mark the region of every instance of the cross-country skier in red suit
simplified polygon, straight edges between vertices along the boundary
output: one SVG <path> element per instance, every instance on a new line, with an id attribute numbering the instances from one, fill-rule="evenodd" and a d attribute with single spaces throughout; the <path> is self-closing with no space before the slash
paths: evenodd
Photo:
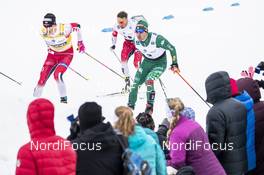
<path id="1" fill-rule="evenodd" d="M 41 35 L 47 45 L 48 49 L 48 55 L 45 61 L 41 71 L 39 80 L 34 92 L 33 96 L 37 97 L 41 96 L 43 88 L 49 77 L 53 73 L 55 81 L 56 80 L 60 96 L 61 103 L 67 103 L 66 87 L 63 79 L 63 75 L 67 69 L 71 62 L 73 57 L 73 53 L 72 38 L 71 33 L 76 31 L 78 42 L 78 49 L 80 53 L 85 52 L 85 47 L 83 43 L 81 34 L 80 29 L 80 25 L 77 23 L 61 24 L 56 24 L 56 18 L 54 14 L 49 13 L 44 16 L 43 22 L 43 26 L 41 31 Z"/>
<path id="2" fill-rule="evenodd" d="M 118 33 L 122 35 L 125 39 L 121 53 L 121 61 L 122 71 L 125 76 L 126 87 L 130 86 L 130 76 L 128 67 L 127 63 L 130 57 L 130 56 L 134 54 L 134 65 L 137 69 L 139 67 L 138 63 L 141 62 L 142 56 L 141 52 L 137 50 L 134 43 L 135 35 L 135 30 L 137 22 L 141 19 L 144 18 L 142 15 L 136 16 L 129 18 L 127 13 L 123 11 L 122 11 L 117 14 L 117 24 L 113 27 L 112 38 L 112 44 L 111 49 L 114 50 L 116 46 L 117 38 Z"/>

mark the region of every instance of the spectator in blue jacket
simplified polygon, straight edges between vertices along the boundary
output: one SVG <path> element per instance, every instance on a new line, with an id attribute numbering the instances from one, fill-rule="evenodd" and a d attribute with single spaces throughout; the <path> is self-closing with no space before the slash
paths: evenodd
<path id="1" fill-rule="evenodd" d="M 233 97 L 242 103 L 243 103 L 247 110 L 247 125 L 246 132 L 247 140 L 246 144 L 248 164 L 248 171 L 250 171 L 256 168 L 256 160 L 255 141 L 255 115 L 253 107 L 254 105 L 253 99 L 250 96 L 245 90 L 241 92 L 239 92 L 237 85 L 235 80 L 231 78 L 230 80 L 232 95 Z"/>
<path id="2" fill-rule="evenodd" d="M 116 121 L 115 128 L 118 130 L 126 137 L 128 137 L 128 146 L 130 150 L 138 154 L 145 160 L 148 162 L 152 170 L 152 175 L 166 175 L 167 173 L 166 168 L 163 168 L 167 166 L 166 165 L 165 157 L 163 153 L 159 151 L 159 145 L 151 136 L 147 134 L 141 126 L 137 125 L 133 117 L 133 113 L 131 109 L 129 107 L 121 106 L 116 108 L 115 113 L 118 118 L 117 123 Z"/>

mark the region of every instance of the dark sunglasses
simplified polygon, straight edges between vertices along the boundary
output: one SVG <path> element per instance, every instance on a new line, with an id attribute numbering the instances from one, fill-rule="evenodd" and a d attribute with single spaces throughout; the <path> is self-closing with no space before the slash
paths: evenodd
<path id="1" fill-rule="evenodd" d="M 51 23 L 46 23 L 48 22 L 43 21 L 43 26 L 46 28 L 53 26 L 52 25 Z"/>
<path id="2" fill-rule="evenodd" d="M 145 32 L 145 30 L 141 28 L 135 30 L 136 33 L 140 33 L 140 34 Z"/>

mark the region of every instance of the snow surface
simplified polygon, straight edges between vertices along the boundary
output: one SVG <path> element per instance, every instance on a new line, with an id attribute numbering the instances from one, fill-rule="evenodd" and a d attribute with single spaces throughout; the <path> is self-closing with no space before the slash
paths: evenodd
<path id="1" fill-rule="evenodd" d="M 120 73 L 120 66 L 113 54 L 108 50 L 111 45 L 111 33 L 102 33 L 100 29 L 114 25 L 116 18 L 116 14 L 123 9 L 128 12 L 130 16 L 142 14 L 146 17 L 149 23 L 149 30 L 163 35 L 176 46 L 181 73 L 205 99 L 206 97 L 204 83 L 207 76 L 215 71 L 224 70 L 228 71 L 231 77 L 238 79 L 242 69 L 246 69 L 251 65 L 255 65 L 263 59 L 264 51 L 263 47 L 264 37 L 263 13 L 264 2 L 259 0 L 242 0 L 238 1 L 228 0 L 174 0 L 150 1 L 135 0 L 131 1 L 118 0 L 108 1 L 99 0 L 93 1 L 56 1 L 52 0 L 38 1 L 29 0 L 25 1 L 14 0 L 2 1 L 0 6 L 1 60 L 0 71 L 5 73 L 23 82 L 23 87 L 18 86 L 4 77 L 0 76 L 1 87 L 0 96 L 1 119 L 0 126 L 1 133 L 0 156 L 0 175 L 15 174 L 16 156 L 19 147 L 29 141 L 29 135 L 26 120 L 26 112 L 28 104 L 33 100 L 32 94 L 39 77 L 39 73 L 47 54 L 45 45 L 38 33 L 41 25 L 43 16 L 48 12 L 55 13 L 58 22 L 77 22 L 81 23 L 84 42 L 88 52 Z M 115 118 L 113 112 L 118 105 L 126 105 L 128 98 L 124 96 L 105 98 L 96 98 L 96 95 L 120 91 L 124 84 L 123 80 L 86 56 L 76 52 L 71 67 L 90 77 L 90 81 L 85 81 L 68 69 L 64 77 L 67 85 L 69 104 L 60 104 L 56 85 L 52 76 L 48 82 L 43 92 L 43 97 L 50 99 L 56 106 L 55 126 L 58 135 L 67 137 L 70 124 L 65 118 L 71 114 L 76 114 L 79 106 L 86 101 L 95 101 L 103 106 L 103 113 L 107 120 L 114 122 Z M 208 108 L 178 76 L 174 75 L 167 70 L 161 77 L 166 86 L 169 97 L 180 97 L 186 105 L 192 107 L 196 113 L 196 119 L 204 128 L 206 115 Z M 164 96 L 157 81 L 156 83 L 156 101 L 153 115 L 157 126 L 165 115 L 165 109 Z M 135 114 L 144 110 L 145 106 L 145 99 L 140 99 L 137 104 Z M 117 53 L 121 50 L 123 39 L 119 36 L 118 40 Z M 170 14 L 174 16 L 172 20 L 162 20 L 163 17 Z M 214 11 L 202 12 L 205 7 L 213 7 Z M 133 76 L 135 71 L 132 65 L 132 59 L 130 59 L 130 69 Z M 241 3 L 236 7 L 231 7 L 231 3 Z M 169 56 L 167 64 L 171 63 Z M 146 91 L 143 86 L 140 91 Z M 77 43 L 75 36 L 74 44 Z"/>

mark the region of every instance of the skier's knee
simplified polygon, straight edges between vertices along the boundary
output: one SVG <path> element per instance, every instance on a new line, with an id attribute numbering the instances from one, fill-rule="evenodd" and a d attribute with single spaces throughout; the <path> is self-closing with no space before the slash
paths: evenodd
<path id="1" fill-rule="evenodd" d="M 45 80 L 41 78 L 38 82 L 38 85 L 43 86 L 44 86 L 46 81 Z"/>
<path id="2" fill-rule="evenodd" d="M 150 86 L 154 85 L 154 80 L 147 80 L 146 83 L 147 86 Z"/>
<path id="3" fill-rule="evenodd" d="M 63 81 L 63 71 L 55 71 L 54 75 L 54 79 L 57 81 Z"/>
<path id="4" fill-rule="evenodd" d="M 121 62 L 123 62 L 127 63 L 129 58 L 129 54 L 125 52 L 122 52 L 121 55 Z"/>
<path id="5" fill-rule="evenodd" d="M 54 78 L 57 82 L 58 80 L 62 81 L 63 79 L 62 78 L 63 74 L 67 69 L 67 65 L 65 64 L 59 64 L 54 73 Z"/>
<path id="6" fill-rule="evenodd" d="M 54 79 L 57 81 L 63 81 L 63 73 L 61 72 L 55 72 L 54 75 Z"/>
<path id="7" fill-rule="evenodd" d="M 123 56 L 123 53 L 121 56 L 121 62 L 123 63 L 127 63 L 128 61 L 128 57 L 127 56 Z"/>

